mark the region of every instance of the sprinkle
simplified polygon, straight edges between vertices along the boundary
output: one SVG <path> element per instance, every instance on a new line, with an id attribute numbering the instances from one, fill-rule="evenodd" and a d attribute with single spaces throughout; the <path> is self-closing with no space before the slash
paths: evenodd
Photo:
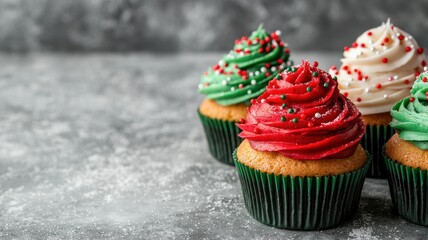
<path id="1" fill-rule="evenodd" d="M 372 46 L 368 49 L 372 52 L 374 52 L 375 48 Z"/>
<path id="2" fill-rule="evenodd" d="M 283 94 L 279 97 L 283 100 L 287 99 L 286 98 L 286 95 Z"/>
<path id="3" fill-rule="evenodd" d="M 281 31 L 280 30 L 276 30 L 275 33 L 278 37 L 279 36 L 281 35 Z"/>
<path id="4" fill-rule="evenodd" d="M 271 74 L 268 72 L 266 72 L 265 75 L 267 77 L 269 77 Z"/>
<path id="5" fill-rule="evenodd" d="M 370 30 L 367 34 L 368 36 L 372 36 L 372 32 Z"/>
<path id="6" fill-rule="evenodd" d="M 327 82 L 326 81 L 323 85 L 324 88 L 328 88 L 329 87 L 329 83 Z"/>
<path id="7" fill-rule="evenodd" d="M 247 92 L 247 94 L 252 94 L 252 91 L 249 89 Z"/>
<path id="8" fill-rule="evenodd" d="M 409 84 L 411 82 L 408 80 L 404 80 L 405 85 L 406 84 Z"/>
<path id="9" fill-rule="evenodd" d="M 363 43 L 361 43 L 360 46 L 361 48 L 365 48 L 365 44 Z"/>
<path id="10" fill-rule="evenodd" d="M 344 48 L 344 51 L 348 51 L 349 49 L 348 45 L 347 47 L 346 45 Z"/>
<path id="11" fill-rule="evenodd" d="M 198 86 L 199 89 L 202 89 L 203 87 L 202 83 L 201 85 L 200 83 Z"/>
<path id="12" fill-rule="evenodd" d="M 361 102 L 362 99 L 359 97 L 355 100 L 358 102 Z"/>
<path id="13" fill-rule="evenodd" d="M 291 114 L 295 112 L 296 111 L 292 108 L 291 108 L 287 110 L 289 111 L 288 112 Z"/>
<path id="14" fill-rule="evenodd" d="M 384 40 L 385 43 L 388 43 L 389 42 L 389 38 L 387 37 L 385 37 Z"/>
<path id="15" fill-rule="evenodd" d="M 380 55 L 380 52 L 378 51 L 375 52 L 376 55 Z"/>
<path id="16" fill-rule="evenodd" d="M 242 83 L 238 85 L 238 86 L 241 90 L 244 86 Z"/>
<path id="17" fill-rule="evenodd" d="M 231 77 L 227 77 L 226 80 L 229 81 L 231 80 Z"/>
<path id="18" fill-rule="evenodd" d="M 257 76 L 261 73 L 258 71 L 256 71 L 255 74 Z"/>
<path id="19" fill-rule="evenodd" d="M 377 89 L 381 89 L 382 87 L 382 85 L 381 84 L 377 84 L 376 87 Z"/>
<path id="20" fill-rule="evenodd" d="M 277 70 L 275 66 L 273 66 L 272 68 L 271 66 L 271 71 L 274 72 Z"/>
<path id="21" fill-rule="evenodd" d="M 385 63 L 389 62 L 388 61 L 388 58 L 382 58 L 382 62 Z"/>
<path id="22" fill-rule="evenodd" d="M 315 112 L 315 118 L 321 118 L 321 114 L 317 112 L 316 114 Z"/>
<path id="23" fill-rule="evenodd" d="M 261 103 L 265 103 L 266 101 L 266 99 L 262 99 L 261 102 Z"/>
<path id="24" fill-rule="evenodd" d="M 308 122 L 307 126 L 309 127 L 313 127 L 313 123 L 312 122 Z"/>
<path id="25" fill-rule="evenodd" d="M 388 98 L 388 95 L 386 94 L 385 93 L 383 97 L 386 99 Z"/>
<path id="26" fill-rule="evenodd" d="M 424 49 L 422 48 L 418 48 L 417 51 L 418 54 L 422 54 L 424 51 Z"/>
<path id="27" fill-rule="evenodd" d="M 307 92 L 311 92 L 312 91 L 312 87 L 308 86 L 306 90 Z"/>
<path id="28" fill-rule="evenodd" d="M 256 80 L 254 78 L 252 81 L 251 79 L 251 84 L 254 85 L 256 85 Z"/>
<path id="29" fill-rule="evenodd" d="M 283 122 L 287 121 L 285 120 L 287 119 L 283 116 L 282 115 L 280 120 Z"/>
<path id="30" fill-rule="evenodd" d="M 318 77 L 319 73 L 318 75 L 318 72 L 313 72 L 313 76 L 316 77 Z"/>
<path id="31" fill-rule="evenodd" d="M 278 80 L 281 79 L 281 75 L 279 74 L 277 75 L 276 76 L 277 81 Z"/>
<path id="32" fill-rule="evenodd" d="M 231 91 L 235 91 L 235 87 L 231 87 L 230 91 L 231 89 Z"/>
<path id="33" fill-rule="evenodd" d="M 425 82 L 427 82 L 428 81 L 426 77 L 423 77 L 422 81 Z"/>
<path id="34" fill-rule="evenodd" d="M 394 75 L 393 77 L 395 81 L 396 80 L 398 79 L 398 75 Z"/>
<path id="35" fill-rule="evenodd" d="M 348 95 L 348 92 L 344 92 L 343 95 L 343 96 L 348 97 L 349 93 Z"/>
<path id="36" fill-rule="evenodd" d="M 260 69 L 262 73 L 265 73 L 267 71 L 266 67 L 263 67 Z"/>
<path id="37" fill-rule="evenodd" d="M 423 69 L 423 71 L 428 71 L 428 67 L 426 65 Z"/>
<path id="38" fill-rule="evenodd" d="M 319 64 L 316 60 L 315 62 L 314 60 L 313 67 L 318 67 L 318 63 Z"/>
<path id="39" fill-rule="evenodd" d="M 365 91 L 367 93 L 369 93 L 369 88 L 365 88 L 364 92 Z"/>
<path id="40" fill-rule="evenodd" d="M 249 76 L 252 77 L 254 76 L 254 73 L 253 72 L 249 72 Z"/>
<path id="41" fill-rule="evenodd" d="M 332 80 L 333 79 L 335 81 L 337 81 L 337 76 L 333 76 Z"/>
<path id="42" fill-rule="evenodd" d="M 391 75 L 389 78 L 388 76 L 388 81 L 393 81 L 393 77 Z"/>
<path id="43" fill-rule="evenodd" d="M 294 67 L 292 67 L 291 70 L 292 72 L 296 72 L 297 69 Z"/>
<path id="44" fill-rule="evenodd" d="M 293 118 L 292 122 L 293 120 L 293 123 L 298 123 L 298 119 L 297 118 Z"/>
<path id="45" fill-rule="evenodd" d="M 281 107 L 283 108 L 281 109 L 285 109 L 287 106 L 286 102 L 285 104 L 284 102 Z"/>
<path id="46" fill-rule="evenodd" d="M 410 97 L 409 100 L 410 102 L 414 102 L 415 100 L 415 98 L 414 97 Z"/>
<path id="47" fill-rule="evenodd" d="M 349 81 L 348 83 L 347 81 L 345 84 L 346 87 L 349 87 L 350 85 Z"/>
<path id="48" fill-rule="evenodd" d="M 254 133 L 258 134 L 262 131 L 258 128 L 255 128 L 254 131 Z"/>

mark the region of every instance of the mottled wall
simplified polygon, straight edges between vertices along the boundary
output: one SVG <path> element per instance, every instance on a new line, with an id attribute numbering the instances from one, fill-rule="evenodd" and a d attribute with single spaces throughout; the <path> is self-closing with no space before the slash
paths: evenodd
<path id="1" fill-rule="evenodd" d="M 222 51 L 230 48 L 234 39 L 250 32 L 262 23 L 270 30 L 280 29 L 292 48 L 298 50 L 338 50 L 350 42 L 361 32 L 370 27 L 376 26 L 390 17 L 393 23 L 412 33 L 422 46 L 428 47 L 428 19 L 426 15 L 428 8 L 428 0 L 413 0 L 409 1 L 397 0 L 382 1 L 368 0 L 289 0 L 285 1 L 275 0 L 270 1 L 252 0 L 83 0 L 0 0 L 0 51 L 42 51 L 46 50 L 65 51 Z"/>

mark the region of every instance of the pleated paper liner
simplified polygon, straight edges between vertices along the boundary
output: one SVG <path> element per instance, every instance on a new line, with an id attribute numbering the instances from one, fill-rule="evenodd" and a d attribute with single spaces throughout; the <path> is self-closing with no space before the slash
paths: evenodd
<path id="1" fill-rule="evenodd" d="M 242 188 L 245 205 L 250 215 L 260 222 L 273 227 L 295 230 L 315 230 L 331 228 L 341 223 L 352 216 L 358 208 L 363 185 L 371 160 L 369 153 L 366 164 L 361 168 L 350 173 L 332 176 L 314 177 L 305 177 L 277 176 L 273 174 L 264 173 L 249 167 L 239 162 L 234 151 L 233 156 L 240 180 Z"/>
<path id="2" fill-rule="evenodd" d="M 388 173 L 388 177 L 390 192 L 394 207 L 402 217 L 414 223 L 425 226 L 428 226 L 428 171 L 403 165 L 391 159 L 386 154 L 384 158 Z"/>
<path id="3" fill-rule="evenodd" d="M 385 126 L 381 125 L 382 126 L 374 125 L 366 125 L 366 132 L 361 141 L 361 145 L 362 145 L 364 149 L 370 153 L 372 157 L 372 163 L 370 167 L 368 172 L 367 177 L 376 178 L 387 178 L 387 174 L 385 164 L 383 159 L 382 148 L 387 141 L 391 138 L 394 133 L 394 129 L 389 126 L 390 125 Z"/>
<path id="4" fill-rule="evenodd" d="M 205 133 L 208 144 L 209 149 L 212 156 L 219 161 L 230 165 L 234 165 L 232 154 L 242 141 L 242 139 L 236 135 L 242 131 L 236 126 L 236 122 L 231 121 L 227 121 L 215 119 L 205 116 L 198 110 L 198 114 L 202 123 Z"/>

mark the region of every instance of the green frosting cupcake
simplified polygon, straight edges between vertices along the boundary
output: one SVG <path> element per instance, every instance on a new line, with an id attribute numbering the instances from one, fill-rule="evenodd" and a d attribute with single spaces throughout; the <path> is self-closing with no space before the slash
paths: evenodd
<path id="1" fill-rule="evenodd" d="M 401 139 L 403 139 L 412 143 L 422 150 L 428 150 L 428 79 L 428 72 L 424 72 L 418 77 L 411 90 L 411 96 L 404 99 L 396 103 L 391 110 L 391 114 L 393 119 L 390 125 L 401 133 L 399 135 Z"/>
<path id="2" fill-rule="evenodd" d="M 221 105 L 229 105 L 241 103 L 248 103 L 252 98 L 256 98 L 264 92 L 268 82 L 280 72 L 293 63 L 289 62 L 289 50 L 286 43 L 279 39 L 280 31 L 273 32 L 269 35 L 263 27 L 259 26 L 257 30 L 252 33 L 250 37 L 245 36 L 240 39 L 235 40 L 235 45 L 232 51 L 226 55 L 215 65 L 205 72 L 201 79 L 201 83 L 199 86 L 199 92 L 206 95 L 206 99 L 212 99 Z"/>

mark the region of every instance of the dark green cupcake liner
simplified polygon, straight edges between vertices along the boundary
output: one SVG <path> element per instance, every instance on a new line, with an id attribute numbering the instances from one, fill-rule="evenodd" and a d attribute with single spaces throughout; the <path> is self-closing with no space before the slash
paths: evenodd
<path id="1" fill-rule="evenodd" d="M 414 223 L 421 225 L 428 226 L 428 171 L 403 165 L 391 159 L 386 154 L 384 159 L 388 174 L 388 179 L 392 201 L 395 208 L 402 217 Z"/>
<path id="2" fill-rule="evenodd" d="M 220 120 L 212 118 L 205 116 L 198 110 L 198 114 L 202 123 L 205 133 L 208 144 L 209 149 L 212 156 L 219 161 L 230 165 L 234 165 L 232 154 L 234 150 L 238 147 L 242 140 L 242 139 L 236 135 L 242 131 L 236 126 L 236 122 Z"/>
<path id="3" fill-rule="evenodd" d="M 369 153 L 366 164 L 361 168 L 350 173 L 333 176 L 313 177 L 296 177 L 286 176 L 264 173 L 249 167 L 239 162 L 234 151 L 233 156 L 242 187 L 244 201 L 249 214 L 261 223 L 278 228 L 292 229 L 297 230 L 316 230 L 330 228 L 335 226 L 341 223 L 354 214 L 358 207 L 359 202 L 364 182 L 371 160 Z"/>
<path id="4" fill-rule="evenodd" d="M 385 126 L 381 125 L 380 126 L 376 125 L 366 125 L 366 132 L 361 141 L 363 148 L 371 154 L 373 160 L 368 172 L 367 177 L 378 178 L 386 178 L 387 174 L 382 152 L 382 148 L 389 139 L 395 133 L 393 128 L 388 125 Z"/>

